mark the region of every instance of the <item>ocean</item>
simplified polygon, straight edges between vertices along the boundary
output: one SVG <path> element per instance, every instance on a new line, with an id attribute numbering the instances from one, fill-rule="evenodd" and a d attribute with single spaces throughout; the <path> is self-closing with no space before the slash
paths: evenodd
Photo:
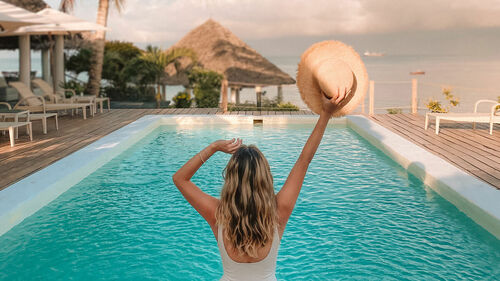
<path id="1" fill-rule="evenodd" d="M 375 81 L 374 105 L 377 113 L 384 113 L 388 107 L 409 107 L 411 102 L 411 78 L 418 78 L 418 100 L 420 111 L 425 112 L 425 105 L 430 98 L 437 99 L 446 105 L 442 92 L 442 88 L 450 88 L 452 94 L 459 98 L 460 104 L 451 110 L 457 112 L 472 111 L 476 100 L 483 99 L 497 99 L 500 95 L 500 54 L 496 57 L 479 56 L 475 57 L 469 56 L 457 56 L 405 55 L 395 56 L 388 55 L 381 57 L 363 57 L 370 79 Z M 281 69 L 293 77 L 295 77 L 297 66 L 300 59 L 300 55 L 294 56 L 272 56 L 266 57 Z M 17 51 L 0 51 L 0 71 L 16 71 L 18 67 Z M 302 101 L 295 85 L 285 85 L 283 89 L 284 99 L 302 108 L 307 108 Z M 41 61 L 39 52 L 33 52 L 32 59 L 32 69 L 37 71 L 37 75 L 41 75 Z M 240 98 L 242 102 L 249 101 L 255 101 L 255 91 L 251 89 L 244 89 L 241 93 Z M 175 94 L 183 89 L 182 87 L 167 86 L 167 99 L 171 99 Z M 264 97 L 271 99 L 276 97 L 277 92 L 276 87 L 263 88 L 266 93 Z M 408 73 L 418 70 L 425 70 L 425 75 L 412 76 Z M 368 111 L 368 97 L 365 102 Z M 488 110 L 485 105 L 482 110 Z"/>

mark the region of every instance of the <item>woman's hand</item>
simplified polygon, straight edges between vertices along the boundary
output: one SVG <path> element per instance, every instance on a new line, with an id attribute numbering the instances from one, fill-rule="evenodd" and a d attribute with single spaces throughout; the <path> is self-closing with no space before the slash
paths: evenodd
<path id="1" fill-rule="evenodd" d="M 339 109 L 339 105 L 345 98 L 348 94 L 348 91 L 351 91 L 346 88 L 342 89 L 338 89 L 338 90 L 334 95 L 334 96 L 330 98 L 328 97 L 323 93 L 322 94 L 322 102 L 323 102 L 322 106 L 323 112 L 324 112 L 331 115 L 331 114 Z"/>
<path id="2" fill-rule="evenodd" d="M 234 138 L 230 140 L 220 140 L 216 141 L 212 144 L 216 150 L 217 151 L 221 151 L 230 154 L 232 154 L 238 150 L 242 143 L 242 139 L 236 139 Z"/>

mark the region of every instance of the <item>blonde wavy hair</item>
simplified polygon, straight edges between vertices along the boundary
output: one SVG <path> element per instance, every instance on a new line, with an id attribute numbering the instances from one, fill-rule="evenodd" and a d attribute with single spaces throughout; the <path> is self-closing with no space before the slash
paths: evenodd
<path id="1" fill-rule="evenodd" d="M 224 236 L 234 249 L 243 254 L 256 258 L 258 249 L 264 247 L 267 243 L 273 239 L 274 231 L 278 223 L 278 216 L 276 198 L 274 192 L 272 176 L 268 162 L 259 149 L 253 145 L 242 145 L 233 155 L 229 161 L 224 171 L 224 176 L 225 182 L 221 191 L 220 199 L 220 203 L 216 211 L 216 216 L 217 224 L 225 229 Z"/>

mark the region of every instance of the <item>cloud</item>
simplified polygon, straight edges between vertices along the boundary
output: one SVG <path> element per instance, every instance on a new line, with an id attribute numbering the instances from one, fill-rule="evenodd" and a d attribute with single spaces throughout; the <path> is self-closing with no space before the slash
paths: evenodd
<path id="1" fill-rule="evenodd" d="M 500 26 L 500 0 L 419 0 L 311 0 L 307 1 L 291 0 L 168 0 L 127 0 L 125 8 L 121 14 L 112 11 L 109 18 L 109 27 L 108 38 L 140 42 L 177 41 L 188 31 L 211 17 L 218 21 L 244 39 L 260 39 L 291 36 L 322 36 L 336 34 L 357 34 L 384 33 L 421 30 L 442 30 L 462 28 L 483 28 Z M 96 5 L 83 0 L 76 3 L 75 15 L 95 21 Z M 50 5 L 57 7 L 59 0 L 49 0 Z"/>

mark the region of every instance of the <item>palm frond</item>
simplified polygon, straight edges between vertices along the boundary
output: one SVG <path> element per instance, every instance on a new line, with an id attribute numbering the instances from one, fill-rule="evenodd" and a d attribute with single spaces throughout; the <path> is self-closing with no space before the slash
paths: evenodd
<path id="1" fill-rule="evenodd" d="M 61 0 L 59 7 L 59 10 L 65 13 L 69 13 L 73 11 L 76 3 L 75 0 Z"/>

